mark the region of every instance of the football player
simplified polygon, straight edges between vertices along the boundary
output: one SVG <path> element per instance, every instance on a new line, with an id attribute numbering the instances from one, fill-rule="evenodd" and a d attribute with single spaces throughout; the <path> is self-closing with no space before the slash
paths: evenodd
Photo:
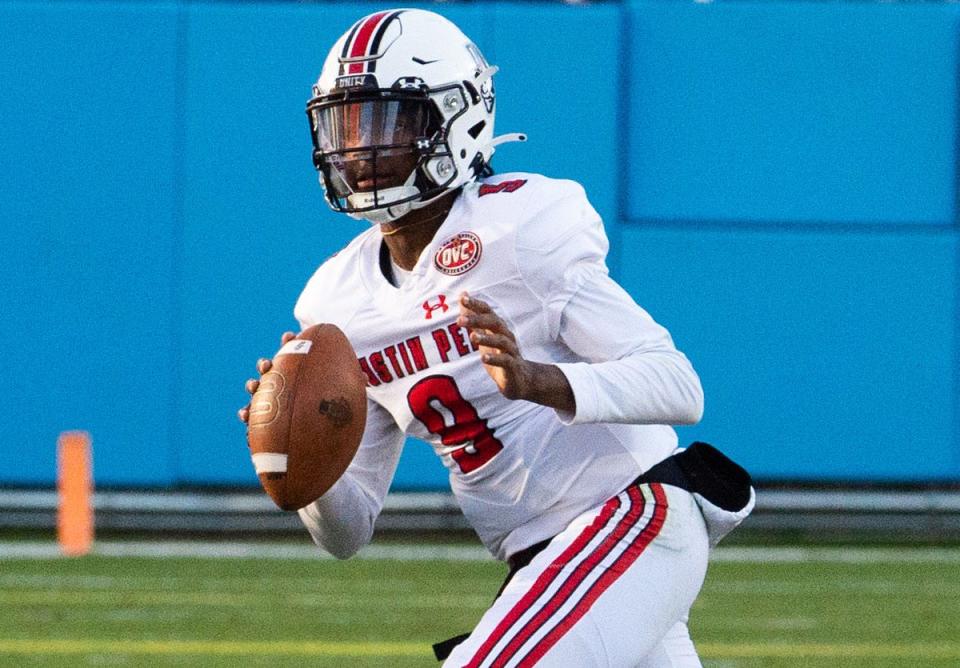
<path id="1" fill-rule="evenodd" d="M 349 558 L 370 540 L 407 434 L 429 442 L 448 470 L 451 488 L 464 514 L 492 555 L 510 565 L 508 581 L 472 633 L 437 649 L 447 666 L 700 666 L 687 629 L 687 615 L 705 576 L 710 541 L 697 491 L 676 465 L 670 475 L 661 474 L 679 448 L 673 425 L 696 423 L 702 415 L 703 399 L 699 377 L 669 336 L 609 275 L 605 262 L 608 245 L 601 220 L 578 183 L 527 173 L 493 174 L 490 164 L 496 145 L 525 138 L 521 134 L 493 135 L 496 106 L 493 77 L 497 70 L 455 25 L 432 11 L 402 9 L 378 12 L 358 20 L 332 47 L 307 106 L 315 166 L 332 209 L 373 224 L 314 273 L 293 311 L 302 328 L 328 321 L 347 333 L 368 381 L 368 415 L 363 441 L 349 469 L 328 492 L 298 512 L 317 545 L 339 558 Z M 257 370 L 267 372 L 271 362 L 261 359 Z"/>

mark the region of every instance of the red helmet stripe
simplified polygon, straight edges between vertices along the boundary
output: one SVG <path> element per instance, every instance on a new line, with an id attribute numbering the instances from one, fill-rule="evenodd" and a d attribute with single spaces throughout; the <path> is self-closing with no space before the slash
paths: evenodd
<path id="1" fill-rule="evenodd" d="M 379 27 L 376 32 L 370 47 L 370 56 L 378 55 L 381 42 L 390 25 L 404 10 L 398 10 L 389 15 L 386 19 L 382 20 Z M 371 60 L 368 65 L 367 72 L 372 73 L 376 71 L 377 60 Z"/>
<path id="2" fill-rule="evenodd" d="M 370 40 L 377 26 L 380 22 L 389 12 L 383 12 L 370 16 L 360 28 L 350 49 L 348 58 L 355 58 L 365 56 Z M 364 63 L 351 63 L 349 67 L 349 73 L 354 74 L 363 73 Z"/>
<path id="3" fill-rule="evenodd" d="M 341 60 L 348 57 L 349 48 L 359 28 L 363 21 L 361 20 L 354 24 L 350 31 L 348 36 L 344 43 L 340 56 Z"/>

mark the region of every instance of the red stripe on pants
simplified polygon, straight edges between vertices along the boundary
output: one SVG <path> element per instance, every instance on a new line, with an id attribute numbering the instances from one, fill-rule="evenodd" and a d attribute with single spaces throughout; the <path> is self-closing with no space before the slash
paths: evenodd
<path id="1" fill-rule="evenodd" d="M 645 506 L 643 494 L 637 487 L 631 487 L 626 491 L 631 501 L 630 510 L 624 515 L 614 529 L 588 557 L 582 561 L 549 600 L 524 626 L 511 640 L 491 664 L 491 668 L 503 668 L 532 636 L 549 621 L 570 598 L 581 584 L 586 580 L 602 560 L 612 552 L 618 544 L 641 519 L 644 513 Z"/>
<path id="2" fill-rule="evenodd" d="M 501 621 L 479 649 L 465 668 L 478 668 L 493 648 L 527 610 L 531 607 L 562 572 L 565 566 L 576 557 L 606 525 L 621 504 L 619 497 L 613 497 L 604 505 L 596 518 L 574 541 L 568 548 L 543 571 L 531 588 Z"/>
<path id="3" fill-rule="evenodd" d="M 574 608 L 542 639 L 534 647 L 518 664 L 518 668 L 532 666 L 549 651 L 570 628 L 589 611 L 593 604 L 636 560 L 645 549 L 658 535 L 665 521 L 667 510 L 666 496 L 661 485 L 653 482 L 650 487 L 655 499 L 654 515 L 652 519 L 630 546 L 615 562 L 590 588 L 586 594 Z"/>

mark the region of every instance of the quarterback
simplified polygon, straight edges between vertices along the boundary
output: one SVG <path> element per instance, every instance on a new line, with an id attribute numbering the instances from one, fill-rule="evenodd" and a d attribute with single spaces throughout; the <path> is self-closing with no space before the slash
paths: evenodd
<path id="1" fill-rule="evenodd" d="M 315 271 L 293 310 L 302 329 L 323 321 L 338 325 L 350 339 L 367 380 L 368 415 L 363 440 L 348 470 L 328 492 L 298 512 L 317 545 L 341 559 L 349 557 L 370 540 L 407 434 L 429 442 L 448 470 L 452 492 L 485 547 L 510 566 L 508 580 L 473 632 L 437 647 L 447 666 L 700 666 L 687 626 L 687 614 L 702 585 L 712 538 L 705 505 L 741 520 L 752 500 L 752 489 L 731 505 L 690 481 L 701 476 L 684 463 L 672 425 L 696 423 L 704 410 L 699 376 L 669 336 L 608 274 L 605 262 L 608 245 L 602 222 L 578 183 L 527 173 L 493 174 L 490 160 L 497 144 L 525 140 L 521 134 L 494 136 L 495 98 L 493 77 L 497 70 L 455 25 L 435 13 L 411 8 L 377 12 L 358 20 L 332 47 L 307 106 L 315 164 L 330 207 L 372 225 Z M 265 374 L 271 362 L 261 359 L 257 370 Z"/>

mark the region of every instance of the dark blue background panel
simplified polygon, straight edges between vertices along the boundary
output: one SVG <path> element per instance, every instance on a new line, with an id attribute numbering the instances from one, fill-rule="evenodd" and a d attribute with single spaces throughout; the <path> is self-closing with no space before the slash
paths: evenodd
<path id="1" fill-rule="evenodd" d="M 5 186 L 0 203 L 0 221 L 13 232 L 14 273 L 4 291 L 5 320 L 19 328 L 4 334 L 5 350 L 26 364 L 18 375 L 27 381 L 28 413 L 4 420 L 0 462 L 0 481 L 51 483 L 55 476 L 55 442 L 61 429 L 87 429 L 94 438 L 96 481 L 112 484 L 167 484 L 171 481 L 169 432 L 171 348 L 171 227 L 174 196 L 172 179 L 175 90 L 176 10 L 170 5 L 129 5 L 37 3 L 0 5 L 0 118 L 0 158 Z"/>
<path id="2" fill-rule="evenodd" d="M 681 430 L 682 438 L 712 441 L 736 454 L 755 475 L 766 478 L 854 480 L 943 478 L 960 476 L 956 422 L 957 359 L 955 334 L 957 238 L 953 233 L 885 234 L 814 232 L 656 229 L 636 226 L 624 232 L 625 274 L 633 296 L 673 333 L 677 345 L 688 354 L 701 375 L 706 395 L 706 414 L 699 426 Z"/>
<path id="3" fill-rule="evenodd" d="M 936 3 L 682 2 L 634 2 L 629 6 L 632 25 L 629 148 L 629 217 L 633 219 L 926 223 L 945 226 L 955 220 L 955 126 L 957 118 L 957 41 L 960 6 Z"/>

